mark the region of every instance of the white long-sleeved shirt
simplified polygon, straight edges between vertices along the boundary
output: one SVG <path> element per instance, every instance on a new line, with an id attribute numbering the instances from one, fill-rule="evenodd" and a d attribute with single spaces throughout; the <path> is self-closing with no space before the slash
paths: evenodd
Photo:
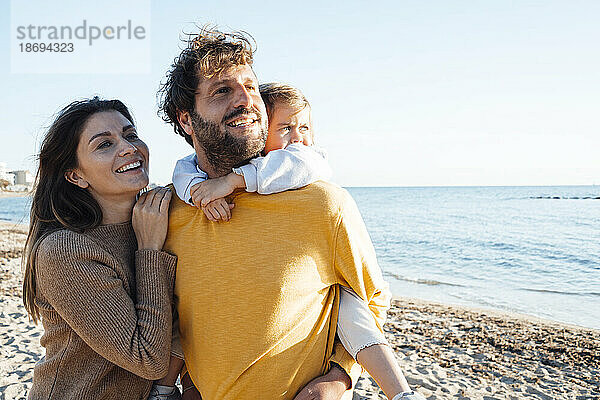
<path id="1" fill-rule="evenodd" d="M 257 157 L 249 161 L 249 163 L 233 170 L 236 173 L 243 176 L 246 183 L 246 191 L 262 194 L 271 194 L 299 188 L 320 180 L 327 180 L 331 178 L 332 172 L 326 158 L 325 151 L 319 147 L 300 144 L 290 144 L 285 149 L 273 150 L 263 157 Z M 180 199 L 191 205 L 191 187 L 208 179 L 208 175 L 198 167 L 196 155 L 194 153 L 177 161 L 172 178 L 175 191 Z"/>

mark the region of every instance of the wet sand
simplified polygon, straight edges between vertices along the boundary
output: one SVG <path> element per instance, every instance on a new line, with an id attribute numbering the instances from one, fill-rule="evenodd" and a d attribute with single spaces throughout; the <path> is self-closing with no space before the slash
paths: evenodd
<path id="1" fill-rule="evenodd" d="M 411 386 L 430 399 L 600 399 L 600 331 L 542 320 L 532 317 L 464 307 L 450 306 L 401 297 L 395 300 L 385 328 L 390 342 Z M 43 328 L 34 325 L 29 321 L 21 301 L 22 283 L 20 259 L 25 238 L 26 227 L 0 221 L 0 400 L 24 399 L 32 381 L 34 364 L 44 355 L 39 343 Z M 356 388 L 354 400 L 386 399 L 368 374 L 363 375 Z"/>

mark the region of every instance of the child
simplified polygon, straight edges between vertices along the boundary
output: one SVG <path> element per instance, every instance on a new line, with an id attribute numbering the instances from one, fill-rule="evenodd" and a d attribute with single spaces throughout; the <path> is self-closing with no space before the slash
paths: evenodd
<path id="1" fill-rule="evenodd" d="M 327 180 L 332 174 L 322 150 L 313 145 L 313 138 L 310 104 L 298 89 L 279 83 L 268 83 L 260 86 L 260 92 L 266 105 L 269 122 L 269 129 L 263 157 L 258 157 L 221 178 L 207 179 L 206 174 L 198 170 L 194 154 L 178 161 L 173 176 L 173 183 L 177 194 L 183 201 L 201 208 L 210 221 L 230 220 L 232 207 L 224 198 L 238 188 L 244 188 L 250 192 L 255 191 L 261 194 L 269 194 L 302 187 L 319 180 Z M 342 286 L 337 331 L 338 337 L 347 350 L 371 375 L 390 399 L 424 399 L 421 395 L 411 391 L 395 359 L 393 352 L 364 301 L 351 289 Z M 171 378 L 159 382 L 173 385 L 175 378 Z"/>

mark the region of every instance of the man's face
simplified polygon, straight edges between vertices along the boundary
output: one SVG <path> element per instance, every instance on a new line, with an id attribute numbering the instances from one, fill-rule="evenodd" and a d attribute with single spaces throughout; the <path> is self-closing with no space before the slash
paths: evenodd
<path id="1" fill-rule="evenodd" d="M 236 66 L 208 79 L 201 79 L 197 89 L 195 99 L 195 111 L 191 116 L 194 133 L 194 141 L 203 149 L 209 163 L 217 170 L 227 170 L 257 155 L 264 147 L 267 134 L 268 124 L 265 106 L 259 93 L 257 79 L 249 65 Z"/>

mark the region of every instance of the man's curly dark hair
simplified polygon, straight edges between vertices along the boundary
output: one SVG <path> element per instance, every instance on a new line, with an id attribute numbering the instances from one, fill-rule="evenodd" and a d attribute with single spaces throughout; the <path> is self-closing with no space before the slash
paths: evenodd
<path id="1" fill-rule="evenodd" d="M 188 34 L 184 42 L 186 46 L 174 60 L 166 76 L 166 82 L 161 84 L 157 97 L 159 105 L 158 116 L 172 125 L 175 133 L 184 137 L 187 142 L 193 146 L 192 139 L 184 130 L 178 121 L 177 115 L 178 111 L 185 111 L 192 112 L 195 104 L 195 94 L 201 78 L 208 79 L 234 66 L 247 64 L 252 66 L 255 49 L 255 42 L 251 35 L 244 32 L 237 32 L 225 33 L 207 26 L 200 28 L 200 33 Z"/>

